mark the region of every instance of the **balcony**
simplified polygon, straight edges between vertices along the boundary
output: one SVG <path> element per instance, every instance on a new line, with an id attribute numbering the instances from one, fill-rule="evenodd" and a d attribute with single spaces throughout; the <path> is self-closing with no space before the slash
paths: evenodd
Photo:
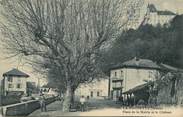
<path id="1" fill-rule="evenodd" d="M 122 90 L 123 87 L 122 86 L 120 87 L 112 87 L 113 90 Z"/>
<path id="2" fill-rule="evenodd" d="M 122 81 L 124 80 L 121 80 L 117 79 L 119 80 L 112 81 L 112 88 L 115 89 L 122 89 Z"/>
<path id="3" fill-rule="evenodd" d="M 122 82 L 123 80 L 123 78 L 121 77 L 114 77 L 110 80 L 112 80 L 112 82 Z"/>

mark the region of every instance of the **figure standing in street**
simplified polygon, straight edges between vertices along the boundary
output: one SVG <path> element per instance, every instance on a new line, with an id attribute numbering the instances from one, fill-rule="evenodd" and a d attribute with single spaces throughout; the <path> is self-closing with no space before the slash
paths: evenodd
<path id="1" fill-rule="evenodd" d="M 62 94 L 61 93 L 60 100 L 63 104 L 64 99 L 64 95 Z"/>
<path id="2" fill-rule="evenodd" d="M 124 106 L 124 101 L 123 96 L 120 96 L 120 101 L 122 106 Z"/>
<path id="3" fill-rule="evenodd" d="M 86 100 L 85 100 L 84 96 L 81 96 L 80 100 L 81 108 L 82 113 L 85 109 L 85 104 Z"/>
<path id="4" fill-rule="evenodd" d="M 130 105 L 130 98 L 128 94 L 127 96 L 127 102 L 128 108 Z"/>
<path id="5" fill-rule="evenodd" d="M 46 105 L 46 101 L 44 95 L 41 95 L 40 100 L 40 107 L 42 112 L 45 111 L 46 113 L 47 110 Z"/>

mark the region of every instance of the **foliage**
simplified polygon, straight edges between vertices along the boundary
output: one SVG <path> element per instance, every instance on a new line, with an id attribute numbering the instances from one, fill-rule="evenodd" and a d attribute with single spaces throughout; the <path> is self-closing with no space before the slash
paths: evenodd
<path id="1" fill-rule="evenodd" d="M 101 52 L 103 56 L 102 58 L 103 62 L 101 66 L 102 66 L 103 70 L 106 71 L 109 69 L 112 64 L 119 64 L 136 56 L 136 57 L 148 59 L 155 61 L 159 63 L 163 63 L 171 65 L 177 67 L 183 67 L 183 61 L 182 63 L 183 55 L 182 53 L 183 49 L 183 15 L 179 15 L 181 16 L 177 16 L 171 21 L 170 26 L 167 24 L 163 26 L 159 25 L 155 27 L 151 25 L 147 25 L 143 26 L 140 27 L 136 30 L 131 29 L 125 32 L 123 32 L 119 38 L 115 40 L 110 49 Z"/>

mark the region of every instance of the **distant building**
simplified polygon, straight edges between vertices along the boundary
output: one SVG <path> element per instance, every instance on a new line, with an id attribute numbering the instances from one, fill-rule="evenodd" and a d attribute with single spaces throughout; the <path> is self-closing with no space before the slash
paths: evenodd
<path id="1" fill-rule="evenodd" d="M 155 5 L 153 4 L 148 4 L 147 8 L 147 12 L 145 16 L 145 18 L 143 24 L 150 24 L 154 26 L 157 26 L 158 24 L 162 25 L 167 24 L 169 24 L 172 19 L 176 16 L 176 14 L 172 12 L 167 10 L 163 11 L 156 9 Z"/>
<path id="2" fill-rule="evenodd" d="M 121 96 L 123 92 L 125 92 L 135 87 L 143 84 L 147 82 L 145 81 L 154 81 L 156 77 L 160 76 L 159 75 L 159 71 L 160 67 L 155 63 L 152 61 L 151 60 L 134 58 L 135 59 L 130 60 L 125 62 L 120 65 L 113 67 L 110 71 L 110 90 L 110 94 L 111 98 L 115 99 Z"/>
<path id="3" fill-rule="evenodd" d="M 2 90 L 4 95 L 13 94 L 26 94 L 27 92 L 26 93 L 27 87 L 26 83 L 27 81 L 27 77 L 28 79 L 29 75 L 23 72 L 18 70 L 19 69 L 13 69 L 3 74 L 3 79 L 1 83 L 2 83 Z"/>
<path id="4" fill-rule="evenodd" d="M 109 79 L 105 78 L 107 79 L 97 79 L 93 81 L 90 83 L 86 84 L 82 84 L 76 89 L 75 93 L 76 97 L 84 96 L 85 98 L 88 97 L 88 98 L 101 99 L 108 97 L 108 89 Z"/>
<path id="5" fill-rule="evenodd" d="M 135 0 L 133 1 L 128 1 L 131 3 L 129 3 L 130 5 L 124 8 L 122 11 L 123 14 L 126 14 L 127 19 L 126 20 L 128 21 L 124 27 L 125 30 L 132 29 L 136 29 L 143 25 L 148 24 L 152 24 L 150 25 L 157 26 L 159 23 L 160 25 L 169 24 L 170 22 L 177 14 L 167 10 L 164 11 L 156 9 L 155 5 L 154 4 L 150 4 L 148 3 L 144 0 Z M 123 20 L 125 20 L 124 18 Z"/>
<path id="6" fill-rule="evenodd" d="M 148 4 L 144 1 L 146 0 L 129 0 L 131 1 L 127 1 L 129 5 L 126 5 L 122 11 L 122 14 L 126 14 L 128 22 L 127 20 L 127 22 L 125 26 L 124 27 L 125 30 L 132 29 L 136 29 L 140 26 L 144 19 L 145 14 L 146 16 L 147 10 L 147 6 Z"/>

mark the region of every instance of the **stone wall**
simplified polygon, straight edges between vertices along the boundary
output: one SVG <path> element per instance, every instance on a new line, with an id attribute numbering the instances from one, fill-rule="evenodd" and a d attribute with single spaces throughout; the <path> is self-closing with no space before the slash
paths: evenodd
<path id="1" fill-rule="evenodd" d="M 25 102 L 24 102 L 10 105 L 6 106 L 3 107 L 3 115 L 10 116 L 24 116 L 28 115 L 37 109 L 41 108 L 40 107 L 39 101 L 37 100 L 33 100 Z M 46 100 L 46 104 L 49 104 L 55 101 L 55 97 L 50 97 L 52 98 L 47 98 Z"/>

